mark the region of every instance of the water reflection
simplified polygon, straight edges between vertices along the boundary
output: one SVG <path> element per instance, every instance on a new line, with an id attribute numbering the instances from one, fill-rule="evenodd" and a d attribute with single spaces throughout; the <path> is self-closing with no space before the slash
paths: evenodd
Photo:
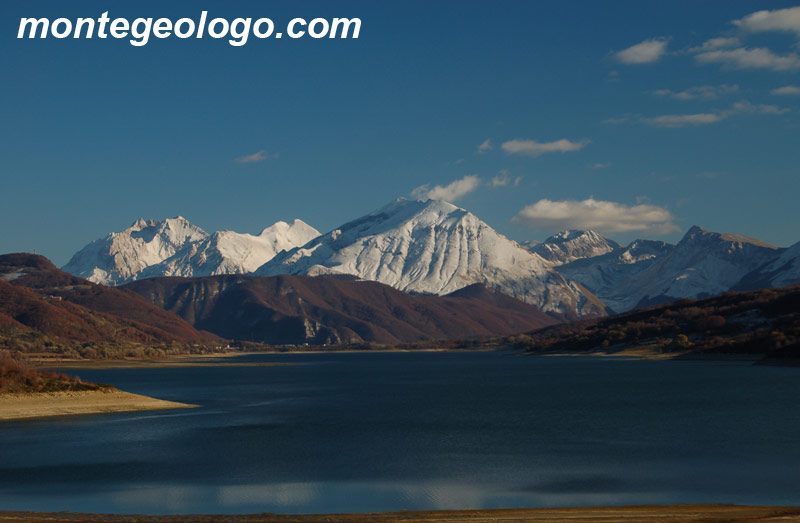
<path id="1" fill-rule="evenodd" d="M 756 504 L 800 504 L 800 402 L 800 372 L 794 369 L 697 362 L 648 362 L 567 358 L 512 358 L 497 354 L 398 353 L 388 354 L 280 355 L 248 356 L 249 360 L 295 362 L 290 366 L 107 370 L 84 373 L 83 378 L 116 384 L 124 390 L 202 406 L 193 410 L 119 414 L 0 424 L 0 506 L 7 510 L 179 513 L 327 512 L 705 502 Z"/>
<path id="2" fill-rule="evenodd" d="M 236 485 L 219 487 L 175 486 L 139 487 L 113 494 L 114 505 L 124 512 L 152 512 L 189 513 L 221 511 L 227 513 L 277 512 L 282 513 L 341 513 L 353 511 L 353 499 L 359 500 L 359 511 L 369 512 L 385 510 L 388 502 L 394 510 L 425 510 L 432 509 L 447 510 L 471 508 L 496 508 L 526 506 L 548 507 L 582 505 L 614 505 L 635 503 L 639 498 L 635 493 L 615 492 L 595 492 L 584 488 L 582 493 L 534 492 L 512 492 L 487 489 L 485 485 L 435 482 L 413 485 L 390 482 L 346 482 L 333 484 L 309 482 L 250 485 Z M 666 503 L 671 499 L 666 495 L 654 495 L 648 499 L 653 503 Z"/>

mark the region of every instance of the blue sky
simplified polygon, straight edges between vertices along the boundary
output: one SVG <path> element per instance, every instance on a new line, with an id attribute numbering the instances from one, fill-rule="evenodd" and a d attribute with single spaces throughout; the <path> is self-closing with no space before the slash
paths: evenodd
<path id="1" fill-rule="evenodd" d="M 135 219 L 183 216 L 209 231 L 228 229 L 255 233 L 277 220 L 300 218 L 324 232 L 400 197 L 448 197 L 514 240 L 543 239 L 562 227 L 593 227 L 624 243 L 640 236 L 675 241 L 692 225 L 754 236 L 784 247 L 800 240 L 800 10 L 794 2 L 625 2 L 444 1 L 366 2 L 228 2 L 201 6 L 196 2 L 43 2 L 31 0 L 2 2 L 0 61 L 4 72 L 0 95 L 0 252 L 37 251 L 62 264 L 87 242 L 130 225 Z M 252 40 L 240 48 L 221 40 L 156 40 L 137 48 L 124 40 L 16 39 L 19 17 L 96 17 L 107 10 L 112 17 L 197 17 L 205 7 L 213 17 L 271 17 L 279 26 L 296 17 L 360 17 L 363 25 L 358 40 Z"/>

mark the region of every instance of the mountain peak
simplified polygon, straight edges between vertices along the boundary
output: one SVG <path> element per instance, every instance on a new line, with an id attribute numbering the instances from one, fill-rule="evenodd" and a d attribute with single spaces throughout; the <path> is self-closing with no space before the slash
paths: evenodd
<path id="1" fill-rule="evenodd" d="M 591 231 L 587 231 L 575 229 L 568 229 L 559 232 L 551 236 L 545 241 L 549 243 L 559 243 L 567 241 L 572 240 L 581 236 L 588 233 L 595 234 Z"/>
<path id="2" fill-rule="evenodd" d="M 543 242 L 529 246 L 529 250 L 555 265 L 562 265 L 580 259 L 600 256 L 621 248 L 619 244 L 602 236 L 591 230 L 573 230 L 565 230 L 553 235 Z"/>
<path id="3" fill-rule="evenodd" d="M 218 274 L 251 272 L 270 259 L 277 253 L 303 244 L 320 233 L 297 219 L 291 224 L 281 222 L 265 229 L 259 236 L 237 233 L 233 231 L 219 231 L 210 235 L 180 215 L 160 221 L 139 219 L 129 228 L 122 231 L 109 234 L 106 238 L 94 241 L 82 249 L 64 266 L 64 270 L 97 283 L 116 285 L 133 281 L 142 277 L 162 276 L 202 276 Z"/>
<path id="4" fill-rule="evenodd" d="M 687 232 L 679 243 L 679 244 L 703 239 L 709 241 L 719 241 L 740 244 L 749 244 L 758 247 L 774 250 L 778 250 L 778 247 L 758 239 L 738 234 L 713 232 L 694 224 Z"/>
<path id="5" fill-rule="evenodd" d="M 295 219 L 290 222 L 282 221 L 276 222 L 270 226 L 263 229 L 259 235 L 261 238 L 274 238 L 279 236 L 288 238 L 295 237 L 304 239 L 307 241 L 312 239 L 321 234 L 316 229 L 299 219 Z M 291 241 L 292 246 L 302 245 L 298 243 L 299 239 L 296 241 Z"/>
<path id="6" fill-rule="evenodd" d="M 447 201 L 438 199 L 412 200 L 404 198 L 397 198 L 385 206 L 370 214 L 377 215 L 386 213 L 408 211 L 418 212 L 423 211 L 432 211 L 448 213 L 458 210 L 465 211 L 459 207 Z"/>
<path id="7" fill-rule="evenodd" d="M 447 294 L 472 284 L 481 283 L 531 303 L 547 311 L 575 314 L 595 314 L 596 298 L 587 299 L 580 290 L 555 272 L 538 256 L 534 255 L 499 233 L 468 211 L 443 200 L 412 200 L 398 199 L 371 213 L 347 223 L 311 241 L 302 247 L 280 254 L 255 272 L 260 275 L 305 274 L 322 268 L 387 284 L 400 290 L 434 294 Z"/>

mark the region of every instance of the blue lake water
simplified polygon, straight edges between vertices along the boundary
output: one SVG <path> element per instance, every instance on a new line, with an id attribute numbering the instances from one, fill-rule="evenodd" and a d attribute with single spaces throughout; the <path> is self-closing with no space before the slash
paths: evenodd
<path id="1" fill-rule="evenodd" d="M 200 405 L 199 409 L 70 417 L 0 424 L 0 509 L 137 513 L 363 512 L 384 510 L 564 506 L 616 504 L 713 502 L 800 505 L 800 368 L 756 367 L 740 362 L 682 361 L 652 362 L 594 358 L 544 358 L 495 353 L 364 353 L 242 356 L 239 360 L 292 363 L 288 366 L 77 371 L 83 378 L 112 384 L 131 392 Z"/>

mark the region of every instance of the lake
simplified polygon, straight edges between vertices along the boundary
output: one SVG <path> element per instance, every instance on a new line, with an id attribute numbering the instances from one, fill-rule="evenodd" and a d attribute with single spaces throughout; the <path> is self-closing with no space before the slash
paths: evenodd
<path id="1" fill-rule="evenodd" d="M 74 370 L 84 379 L 108 383 L 130 392 L 201 405 L 198 409 L 69 417 L 0 424 L 0 509 L 132 513 L 296 513 L 698 502 L 800 505 L 800 368 L 762 367 L 734 361 L 641 361 L 606 358 L 533 357 L 499 352 L 473 353 L 392 353 L 247 355 L 235 361 L 291 363 L 287 366 Z"/>

